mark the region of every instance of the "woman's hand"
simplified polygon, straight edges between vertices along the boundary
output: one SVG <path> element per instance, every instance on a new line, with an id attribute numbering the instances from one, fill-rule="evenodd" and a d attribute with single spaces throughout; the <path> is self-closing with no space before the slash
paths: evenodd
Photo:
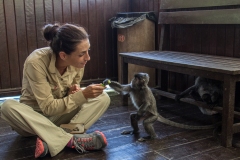
<path id="1" fill-rule="evenodd" d="M 68 95 L 75 93 L 81 90 L 80 86 L 77 84 L 75 84 L 69 87 Z"/>
<path id="2" fill-rule="evenodd" d="M 89 98 L 94 98 L 100 95 L 101 93 L 102 95 L 102 93 L 105 88 L 105 87 L 102 86 L 102 84 L 93 84 L 88 86 L 83 90 L 82 91 L 82 92 L 84 96 L 86 99 Z"/>

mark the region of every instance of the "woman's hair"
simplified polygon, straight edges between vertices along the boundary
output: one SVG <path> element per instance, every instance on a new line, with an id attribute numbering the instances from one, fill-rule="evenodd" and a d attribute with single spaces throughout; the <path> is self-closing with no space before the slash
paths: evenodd
<path id="1" fill-rule="evenodd" d="M 75 51 L 76 47 L 81 41 L 89 38 L 89 36 L 85 29 L 82 27 L 76 25 L 70 24 L 65 24 L 61 25 L 57 24 L 48 24 L 43 27 L 43 32 L 44 38 L 48 41 L 51 48 L 56 55 L 61 51 L 65 52 L 66 54 L 70 54 Z"/>

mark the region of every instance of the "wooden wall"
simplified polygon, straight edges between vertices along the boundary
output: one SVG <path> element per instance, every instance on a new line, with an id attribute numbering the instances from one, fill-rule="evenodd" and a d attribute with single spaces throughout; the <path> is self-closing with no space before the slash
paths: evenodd
<path id="1" fill-rule="evenodd" d="M 160 9 L 160 1 L 162 0 L 131 0 L 131 4 L 130 2 L 131 7 L 131 11 L 134 12 L 144 12 L 153 11 L 155 14 L 158 20 L 158 16 Z M 156 46 L 156 50 L 158 50 L 159 41 L 160 35 L 159 36 L 160 32 L 160 28 L 158 24 L 156 22 L 156 32 L 155 30 L 156 36 L 154 37 L 156 37 L 155 41 Z"/>
<path id="2" fill-rule="evenodd" d="M 112 29 L 108 20 L 113 17 L 119 12 L 141 12 L 154 11 L 157 17 L 160 10 L 160 0 L 0 0 L 0 78 L 0 96 L 18 94 L 21 87 L 22 71 L 23 64 L 27 56 L 35 49 L 40 47 L 47 46 L 41 34 L 41 29 L 44 24 L 57 22 L 64 23 L 76 23 L 81 25 L 86 28 L 90 35 L 91 47 L 91 61 L 87 64 L 84 79 L 84 84 L 98 82 L 107 77 L 113 79 L 117 79 L 117 57 L 116 34 L 116 29 Z M 240 57 L 240 25 L 223 25 L 219 26 L 213 25 L 202 25 L 201 27 L 193 25 L 176 25 L 170 26 L 169 45 L 169 49 L 179 51 L 194 52 L 204 54 L 210 54 L 234 57 Z M 195 77 L 173 73 L 170 73 L 170 84 L 169 89 L 175 91 L 179 91 L 183 90 L 194 82 Z M 156 23 L 156 50 L 158 50 L 160 27 Z"/>
<path id="3" fill-rule="evenodd" d="M 23 65 L 26 58 L 34 49 L 41 47 L 47 46 L 46 42 L 44 41 L 41 33 L 41 29 L 45 24 L 58 22 L 63 23 L 74 23 L 79 24 L 86 28 L 90 35 L 91 49 L 90 51 L 91 61 L 87 64 L 84 77 L 84 83 L 91 83 L 95 81 L 100 81 L 107 77 L 112 79 L 117 78 L 117 65 L 116 44 L 114 34 L 117 31 L 112 29 L 108 20 L 116 15 L 117 12 L 130 12 L 130 5 L 129 0 L 0 0 L 0 70 L 0 96 L 7 95 L 12 95 L 20 93 Z"/>
<path id="4" fill-rule="evenodd" d="M 235 57 L 240 58 L 240 25 L 174 25 L 170 27 L 169 44 L 168 49 L 176 51 L 192 52 L 196 53 L 214 55 L 230 57 Z M 176 91 L 182 91 L 193 84 L 196 77 L 192 76 L 184 75 L 182 74 L 170 73 L 170 83 L 169 89 Z M 227 8 L 235 8 L 235 7 L 239 8 L 240 6 L 231 6 Z M 212 7 L 208 9 L 217 9 Z M 236 88 L 239 90 L 239 87 Z"/>
<path id="5" fill-rule="evenodd" d="M 176 25 L 174 26 L 170 26 L 170 37 L 169 46 L 170 50 L 178 51 L 191 52 L 203 54 L 216 55 L 230 57 L 240 57 L 240 25 L 203 25 L 199 26 L 193 25 Z M 191 76 L 173 73 L 170 73 L 170 84 L 169 88 L 173 90 L 181 91 L 185 89 L 194 83 L 195 77 Z"/>

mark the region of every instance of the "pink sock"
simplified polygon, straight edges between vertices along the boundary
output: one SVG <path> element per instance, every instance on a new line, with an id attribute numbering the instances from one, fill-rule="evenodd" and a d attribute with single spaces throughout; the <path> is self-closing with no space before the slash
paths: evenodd
<path id="1" fill-rule="evenodd" d="M 73 138 L 71 138 L 69 142 L 68 142 L 66 146 L 72 148 L 73 148 L 74 144 L 73 146 Z"/>

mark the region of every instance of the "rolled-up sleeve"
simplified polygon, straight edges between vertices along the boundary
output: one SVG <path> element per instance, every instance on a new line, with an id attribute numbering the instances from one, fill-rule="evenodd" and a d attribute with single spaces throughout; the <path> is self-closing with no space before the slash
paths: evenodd
<path id="1" fill-rule="evenodd" d="M 59 115 L 65 114 L 70 112 L 87 101 L 81 91 L 75 93 L 62 98 L 57 99 L 55 98 L 54 97 L 52 93 L 52 89 L 47 78 L 47 74 L 48 74 L 45 69 L 36 63 L 27 63 L 25 67 L 25 74 L 31 88 L 34 96 L 43 114 L 48 116 Z"/>

